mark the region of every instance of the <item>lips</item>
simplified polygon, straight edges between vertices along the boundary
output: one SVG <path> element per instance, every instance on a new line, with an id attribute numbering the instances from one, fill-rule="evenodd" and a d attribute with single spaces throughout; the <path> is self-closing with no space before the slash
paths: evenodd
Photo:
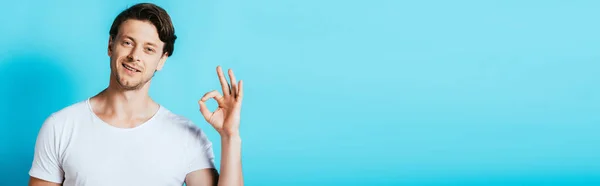
<path id="1" fill-rule="evenodd" d="M 122 65 L 124 65 L 122 66 L 128 70 L 135 72 L 140 72 L 142 71 L 131 66 L 127 65 L 123 63 Z"/>

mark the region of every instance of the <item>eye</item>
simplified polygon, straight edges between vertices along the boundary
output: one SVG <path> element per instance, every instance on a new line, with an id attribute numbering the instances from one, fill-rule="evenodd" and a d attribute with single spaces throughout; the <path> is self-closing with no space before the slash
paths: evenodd
<path id="1" fill-rule="evenodd" d="M 153 52 L 156 51 L 152 48 L 147 48 L 145 49 L 149 52 Z"/>
<path id="2" fill-rule="evenodd" d="M 127 46 L 130 46 L 132 43 L 129 41 L 124 41 L 123 44 Z"/>

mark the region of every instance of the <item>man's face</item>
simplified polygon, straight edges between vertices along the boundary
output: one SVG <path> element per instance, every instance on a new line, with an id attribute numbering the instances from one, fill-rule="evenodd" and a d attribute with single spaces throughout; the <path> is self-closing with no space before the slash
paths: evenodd
<path id="1" fill-rule="evenodd" d="M 109 39 L 109 48 L 108 52 L 111 62 L 111 75 L 114 76 L 118 84 L 123 88 L 127 90 L 135 90 L 140 88 L 150 81 L 153 76 L 155 71 L 161 70 L 167 58 L 167 53 L 163 54 L 163 48 L 164 44 L 160 39 L 156 27 L 151 23 L 147 21 L 142 21 L 133 19 L 129 19 L 121 24 L 118 33 L 114 40 Z"/>

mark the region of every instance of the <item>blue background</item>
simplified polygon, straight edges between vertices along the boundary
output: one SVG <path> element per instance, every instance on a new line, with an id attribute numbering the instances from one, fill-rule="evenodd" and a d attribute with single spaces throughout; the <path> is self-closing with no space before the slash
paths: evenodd
<path id="1" fill-rule="evenodd" d="M 352 1 L 331 0 L 327 1 L 226 0 L 190 1 L 155 1 L 172 15 L 178 38 L 173 56 L 167 60 L 165 68 L 155 76 L 150 93 L 162 105 L 195 121 L 215 144 L 215 155 L 220 157 L 219 136 L 201 117 L 196 101 L 206 92 L 220 87 L 214 70 L 217 65 L 234 69 L 238 78 L 245 81 L 245 97 L 242 117 L 243 163 L 246 185 L 600 185 L 600 75 L 600 14 L 598 1 L 466 1 L 394 1 L 390 0 Z M 109 79 L 109 59 L 107 55 L 108 30 L 118 12 L 138 1 L 22 1 L 4 1 L 0 13 L 0 185 L 26 185 L 33 155 L 35 137 L 44 119 L 53 112 L 94 95 L 106 87 Z"/>

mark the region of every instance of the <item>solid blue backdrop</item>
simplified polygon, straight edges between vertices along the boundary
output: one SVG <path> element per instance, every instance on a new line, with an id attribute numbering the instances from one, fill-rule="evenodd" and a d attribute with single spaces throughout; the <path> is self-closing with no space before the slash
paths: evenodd
<path id="1" fill-rule="evenodd" d="M 594 185 L 600 184 L 600 75 L 600 31 L 598 1 L 394 1 L 390 0 L 356 1 L 329 0 L 277 1 L 273 0 L 175 1 L 154 1 L 167 10 L 172 17 L 178 37 L 173 55 L 153 80 L 150 94 L 168 109 L 191 119 L 206 132 L 214 144 L 216 157 L 220 156 L 219 135 L 201 118 L 196 101 L 206 92 L 220 88 L 214 67 L 234 68 L 238 78 L 245 81 L 245 100 L 242 114 L 243 166 L 247 185 Z M 23 185 L 27 183 L 36 135 L 44 119 L 53 112 L 94 95 L 107 86 L 110 72 L 107 48 L 109 27 L 117 13 L 139 1 L 23 1 L 3 1 L 0 23 L 0 185 Z"/>

